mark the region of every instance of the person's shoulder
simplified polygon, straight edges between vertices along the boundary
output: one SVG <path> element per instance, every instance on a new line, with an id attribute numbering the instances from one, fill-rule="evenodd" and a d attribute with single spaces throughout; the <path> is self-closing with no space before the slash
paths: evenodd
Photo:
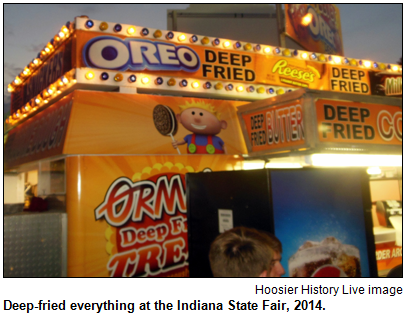
<path id="1" fill-rule="evenodd" d="M 213 137 L 213 141 L 216 142 L 224 143 L 222 139 L 219 137 L 215 135 Z"/>

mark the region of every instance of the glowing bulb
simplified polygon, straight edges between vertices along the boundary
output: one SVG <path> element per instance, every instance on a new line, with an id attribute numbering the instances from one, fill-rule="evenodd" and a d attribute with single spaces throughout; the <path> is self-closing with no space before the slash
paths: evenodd
<path id="1" fill-rule="evenodd" d="M 399 67 L 398 69 L 398 65 L 397 67 L 396 65 L 392 67 L 393 71 L 398 71 Z"/>
<path id="2" fill-rule="evenodd" d="M 51 50 L 47 47 L 43 50 L 45 50 L 45 52 L 49 53 L 50 51 Z"/>
<path id="3" fill-rule="evenodd" d="M 187 40 L 186 39 L 186 35 L 184 34 L 182 34 L 178 36 L 178 40 L 181 41 Z"/>
<path id="4" fill-rule="evenodd" d="M 231 46 L 231 42 L 229 41 L 225 41 L 223 44 L 224 47 L 227 48 Z"/>
<path id="5" fill-rule="evenodd" d="M 41 101 L 39 98 L 36 98 L 35 101 L 35 103 L 39 104 Z"/>
<path id="6" fill-rule="evenodd" d="M 62 32 L 67 33 L 69 33 L 69 29 L 67 27 L 63 27 L 62 30 Z"/>
<path id="7" fill-rule="evenodd" d="M 301 54 L 302 59 L 307 59 L 308 58 L 308 54 L 306 53 L 302 53 L 302 56 Z"/>
<path id="8" fill-rule="evenodd" d="M 266 52 L 267 54 L 271 52 L 271 48 L 269 47 L 265 47 L 264 50 L 265 54 Z"/>
<path id="9" fill-rule="evenodd" d="M 301 24 L 304 26 L 308 26 L 312 21 L 312 14 L 310 13 L 306 14 L 302 19 Z"/>
<path id="10" fill-rule="evenodd" d="M 334 62 L 337 64 L 341 64 L 341 58 L 336 56 L 336 57 L 333 58 Z"/>
<path id="11" fill-rule="evenodd" d="M 95 75 L 92 71 L 88 71 L 90 72 L 87 72 L 85 76 L 86 78 L 86 79 L 90 80 L 94 78 L 95 76 Z"/>
<path id="12" fill-rule="evenodd" d="M 65 77 L 66 76 L 62 77 L 62 81 L 65 85 L 66 84 L 70 81 Z"/>
<path id="13" fill-rule="evenodd" d="M 39 63 L 38 59 L 34 59 L 33 62 L 35 65 L 38 65 Z"/>
<path id="14" fill-rule="evenodd" d="M 143 84 L 148 84 L 150 82 L 150 78 L 148 77 L 143 77 L 141 80 Z"/>
<path id="15" fill-rule="evenodd" d="M 66 35 L 62 32 L 59 32 L 58 35 L 61 39 L 62 38 Z"/>
<path id="16" fill-rule="evenodd" d="M 136 31 L 134 27 L 130 27 L 127 29 L 127 33 L 131 35 L 135 33 L 135 31 Z"/>
<path id="17" fill-rule="evenodd" d="M 364 60 L 363 65 L 368 68 L 371 67 L 371 62 L 369 61 L 365 61 Z"/>
<path id="18" fill-rule="evenodd" d="M 240 85 L 238 86 L 237 86 L 236 90 L 239 92 L 243 92 L 244 90 L 244 86 Z"/>
<path id="19" fill-rule="evenodd" d="M 200 87 L 200 83 L 197 81 L 196 81 L 192 83 L 192 87 L 195 88 L 199 88 Z"/>
<path id="20" fill-rule="evenodd" d="M 13 90 L 12 86 L 8 85 L 8 92 L 12 92 Z"/>

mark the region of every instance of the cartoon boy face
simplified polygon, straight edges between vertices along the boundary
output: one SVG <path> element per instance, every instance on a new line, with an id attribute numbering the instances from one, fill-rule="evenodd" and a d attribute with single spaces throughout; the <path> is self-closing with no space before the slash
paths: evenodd
<path id="1" fill-rule="evenodd" d="M 214 114 L 206 110 L 199 108 L 189 108 L 184 110 L 181 114 L 176 115 L 178 121 L 188 130 L 196 134 L 213 135 L 218 134 L 221 130 L 227 128 L 227 122 L 223 120 L 220 121 Z"/>

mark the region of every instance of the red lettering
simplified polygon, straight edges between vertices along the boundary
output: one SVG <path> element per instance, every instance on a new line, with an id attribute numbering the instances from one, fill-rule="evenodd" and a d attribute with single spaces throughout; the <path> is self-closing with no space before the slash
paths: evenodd
<path id="1" fill-rule="evenodd" d="M 184 262 L 187 258 L 187 253 L 183 253 L 183 249 L 184 251 L 186 246 L 185 240 L 181 237 L 178 238 L 164 242 L 164 258 L 165 268 L 171 267 L 172 270 L 175 265 L 181 263 L 183 267 Z"/>
<path id="2" fill-rule="evenodd" d="M 186 213 L 185 193 L 180 175 L 174 175 L 168 185 L 167 176 L 162 176 L 158 179 L 156 184 L 148 180 L 132 183 L 127 177 L 122 177 L 116 180 L 110 187 L 107 192 L 104 202 L 95 209 L 95 216 L 97 220 L 103 218 L 112 226 L 119 227 L 125 224 L 130 218 L 134 222 L 143 221 L 144 214 L 154 220 L 161 219 L 163 210 L 169 215 L 175 214 L 177 208 L 181 213 Z"/>

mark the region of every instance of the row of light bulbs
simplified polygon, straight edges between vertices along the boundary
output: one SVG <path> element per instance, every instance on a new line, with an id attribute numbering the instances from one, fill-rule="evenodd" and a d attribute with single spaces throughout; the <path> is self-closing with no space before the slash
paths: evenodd
<path id="1" fill-rule="evenodd" d="M 165 36 L 166 40 L 174 40 L 180 43 L 185 42 L 188 38 L 190 43 L 197 44 L 206 45 L 210 44 L 228 49 L 243 49 L 247 51 L 253 51 L 267 55 L 277 55 L 321 62 L 327 62 L 340 65 L 348 65 L 374 69 L 382 71 L 402 72 L 402 67 L 395 64 L 388 64 L 373 62 L 366 60 L 359 60 L 338 56 L 294 50 L 257 44 L 245 43 L 216 38 L 212 40 L 208 37 L 175 32 L 167 31 Z M 67 39 L 74 30 L 73 23 L 68 21 L 54 37 L 44 48 L 32 62 L 31 61 L 7 88 L 10 93 L 35 71 L 55 50 L 59 46 Z M 157 30 L 116 23 L 112 28 L 113 32 L 133 36 L 152 37 L 158 39 L 162 38 L 163 34 L 162 30 Z M 95 31 L 109 31 L 109 23 L 88 19 L 84 19 L 84 29 Z M 140 29 L 139 33 L 136 32 Z"/>
<path id="2" fill-rule="evenodd" d="M 209 37 L 169 31 L 166 31 L 164 38 L 170 40 L 180 43 L 189 41 L 191 44 L 210 45 L 220 47 L 227 49 L 243 49 L 247 51 L 253 51 L 267 55 L 277 55 L 302 59 L 303 60 L 310 60 L 335 64 L 374 69 L 382 71 L 402 72 L 402 67 L 395 64 L 389 64 L 374 62 L 367 60 L 360 60 L 348 58 L 340 56 L 330 55 L 309 52 L 258 44 L 254 45 L 250 43 L 243 43 L 239 41 L 234 41 L 216 38 L 211 40 Z M 109 26 L 110 23 L 87 19 L 84 23 L 84 29 L 95 31 L 99 31 L 117 33 L 128 36 L 138 36 L 158 39 L 162 38 L 164 34 L 161 30 L 157 30 L 125 24 L 111 23 L 113 26 Z"/>
<path id="3" fill-rule="evenodd" d="M 177 85 L 182 88 L 196 89 L 203 88 L 207 90 L 213 89 L 217 91 L 225 90 L 231 92 L 244 93 L 242 92 L 263 94 L 265 93 L 273 95 L 280 95 L 293 90 L 289 88 L 275 87 L 276 86 L 266 88 L 260 85 L 245 85 L 241 84 L 207 81 L 202 82 L 194 79 L 178 79 L 167 77 L 144 75 L 142 74 L 139 79 L 139 82 L 144 85 L 148 85 L 153 82 L 157 87 L 163 85 L 170 87 L 173 87 Z M 137 83 L 137 77 L 135 74 L 107 72 L 106 71 L 100 72 L 96 75 L 95 71 L 89 70 L 83 75 L 87 80 L 92 81 L 104 82 L 109 81 L 108 84 L 111 84 L 111 78 L 118 83 L 127 81 L 130 84 Z"/>
<path id="4" fill-rule="evenodd" d="M 13 82 L 8 85 L 8 91 L 13 92 L 15 88 L 21 84 L 40 67 L 65 40 L 70 37 L 70 36 L 73 31 L 73 25 L 70 21 L 66 25 L 62 26 L 61 30 L 59 31 L 43 49 L 24 69 L 13 81 Z"/>
<path id="5" fill-rule="evenodd" d="M 17 123 L 21 120 L 25 118 L 30 114 L 35 112 L 58 96 L 64 91 L 71 86 L 77 82 L 74 78 L 74 71 L 69 71 L 55 82 L 45 89 L 39 94 L 26 103 L 23 107 L 15 112 L 6 119 L 6 123 L 13 125 Z"/>
<path id="6" fill-rule="evenodd" d="M 224 91 L 236 94 L 245 92 L 250 93 L 276 95 L 280 95 L 296 89 L 282 87 L 255 85 L 247 85 L 209 81 L 202 82 L 194 79 L 182 79 L 169 77 L 146 75 L 142 74 L 137 77 L 135 74 L 108 72 L 104 71 L 97 72 L 89 70 L 84 73 L 84 78 L 91 83 L 97 82 L 98 84 L 104 82 L 108 85 L 115 83 L 119 85 L 124 83 L 125 87 L 134 83 L 136 88 L 142 86 L 150 88 L 153 82 L 156 88 L 163 85 L 177 89 L 188 89 L 192 90 L 203 88 L 206 92 L 215 91 L 219 92 Z M 42 106 L 47 104 L 78 81 L 75 78 L 75 70 L 72 70 L 52 84 L 14 113 L 6 120 L 6 124 L 15 125 L 30 114 L 39 110 Z"/>

